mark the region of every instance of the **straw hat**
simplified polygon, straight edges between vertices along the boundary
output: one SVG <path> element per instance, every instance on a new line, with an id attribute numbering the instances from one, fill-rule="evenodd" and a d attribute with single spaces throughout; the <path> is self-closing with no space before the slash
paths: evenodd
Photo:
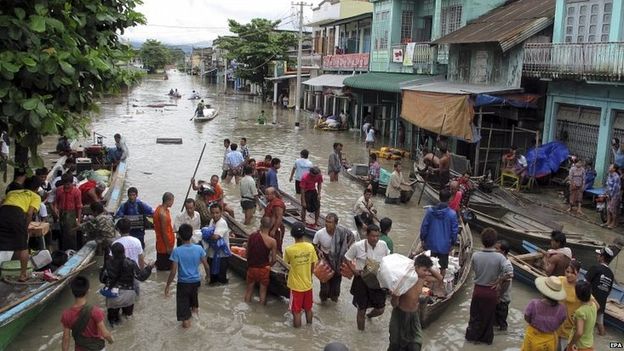
<path id="1" fill-rule="evenodd" d="M 547 297 L 552 299 L 558 301 L 564 300 L 566 297 L 566 293 L 562 286 L 560 279 L 554 276 L 548 277 L 539 277 L 535 279 L 535 284 L 537 288 L 541 293 Z"/>

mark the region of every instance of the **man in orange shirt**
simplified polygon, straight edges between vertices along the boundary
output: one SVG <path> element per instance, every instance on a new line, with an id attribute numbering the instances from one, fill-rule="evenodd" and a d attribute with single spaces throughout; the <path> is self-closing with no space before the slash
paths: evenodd
<path id="1" fill-rule="evenodd" d="M 175 237 L 173 228 L 171 215 L 169 209 L 173 205 L 174 199 L 174 195 L 169 192 L 163 193 L 162 204 L 157 207 L 153 218 L 154 222 L 154 228 L 156 236 L 156 247 L 157 255 L 155 265 L 157 270 L 162 271 L 169 271 L 171 268 L 171 263 L 169 257 L 175 245 Z"/>

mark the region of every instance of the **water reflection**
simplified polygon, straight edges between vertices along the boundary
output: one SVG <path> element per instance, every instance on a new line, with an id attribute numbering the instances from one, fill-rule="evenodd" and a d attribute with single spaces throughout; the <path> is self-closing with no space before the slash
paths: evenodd
<path id="1" fill-rule="evenodd" d="M 112 143 L 112 135 L 118 132 L 125 136 L 131 152 L 126 185 L 138 187 L 140 198 L 155 206 L 159 203 L 163 192 L 172 191 L 176 197 L 173 211 L 179 211 L 198 157 L 205 142 L 207 146 L 196 179 L 207 179 L 213 174 L 220 174 L 223 154 L 222 140 L 227 137 L 236 142 L 246 136 L 251 155 L 258 160 L 268 153 L 283 160 L 279 174 L 280 187 L 294 194 L 294 183 L 287 182 L 290 170 L 301 149 L 310 150 L 310 160 L 326 173 L 328 156 L 334 142 L 342 142 L 350 162 L 366 162 L 367 154 L 360 131 L 337 133 L 316 131 L 306 113 L 300 115 L 301 128 L 294 130 L 294 112 L 276 108 L 247 96 L 223 95 L 213 86 L 206 86 L 198 79 L 178 74 L 169 74 L 169 81 L 149 77 L 127 96 L 108 99 L 102 102 L 101 113 L 93 122 L 93 130 L 108 137 L 105 142 Z M 368 323 L 366 333 L 357 332 L 355 321 L 355 309 L 351 304 L 350 281 L 343 282 L 340 302 L 321 305 L 316 297 L 314 325 L 293 331 L 286 299 L 270 298 L 267 306 L 244 304 L 244 280 L 230 273 L 230 285 L 209 288 L 204 285 L 200 290 L 200 318 L 190 330 L 182 331 L 175 317 L 175 300 L 162 297 L 167 273 L 155 273 L 145 284 L 133 318 L 113 331 L 116 341 L 108 350 L 142 350 L 167 349 L 190 350 L 321 350 L 326 343 L 337 340 L 344 342 L 353 350 L 383 350 L 387 348 L 390 311 Z M 425 350 L 480 350 L 485 348 L 465 343 L 463 336 L 467 324 L 471 287 L 461 290 L 455 306 L 449 307 L 443 315 L 425 331 Z M 71 295 L 68 290 L 25 330 L 9 350 L 59 349 L 61 341 L 60 312 L 71 304 Z M 375 200 L 381 216 L 390 216 L 394 222 L 392 235 L 397 252 L 406 254 L 418 232 L 424 209 L 414 200 L 406 206 L 386 206 L 380 197 Z M 325 174 L 322 212 L 335 211 L 340 218 L 340 224 L 352 227 L 351 208 L 363 189 L 357 184 L 343 177 L 336 183 L 329 183 Z M 491 350 L 518 350 L 521 343 L 524 325 L 522 311 L 528 300 L 537 294 L 514 281 L 509 319 L 509 332 L 496 336 Z M 195 123 L 189 120 L 194 112 L 196 101 L 186 99 L 192 90 L 198 91 L 207 103 L 221 108 L 219 116 L 211 122 Z M 233 183 L 224 185 L 226 199 L 241 217 L 238 188 Z M 103 305 L 103 298 L 95 293 L 98 286 L 96 269 L 89 272 L 92 284 L 91 302 Z M 183 139 L 183 145 L 163 145 L 154 143 L 157 137 L 178 137 Z M 621 335 L 596 338 L 596 350 L 606 349 L 606 340 L 623 340 Z M 155 255 L 153 234 L 148 233 L 146 253 L 153 260 Z M 170 99 L 164 95 L 172 88 L 176 88 L 186 95 L 179 99 Z M 263 109 L 271 123 L 257 126 L 256 117 Z M 153 108 L 146 105 L 159 103 L 175 105 Z M 392 164 L 387 161 L 381 165 L 390 169 Z M 315 293 L 320 288 L 315 280 Z"/>

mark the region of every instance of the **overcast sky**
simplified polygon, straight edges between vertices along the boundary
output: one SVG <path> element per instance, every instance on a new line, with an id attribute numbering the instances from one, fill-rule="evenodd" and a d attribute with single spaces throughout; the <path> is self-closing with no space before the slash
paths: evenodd
<path id="1" fill-rule="evenodd" d="M 175 44 L 181 44 L 212 40 L 218 36 L 228 34 L 227 25 L 227 19 L 234 19 L 245 24 L 252 18 L 282 19 L 282 29 L 297 29 L 298 21 L 296 14 L 298 9 L 291 5 L 292 0 L 148 0 L 143 0 L 145 4 L 138 6 L 138 11 L 144 14 L 147 20 L 147 25 L 129 28 L 122 37 L 135 41 L 143 41 L 147 39 L 156 39 L 166 43 Z M 311 7 L 304 7 L 304 24 L 311 19 Z M 320 0 L 313 0 L 317 6 Z"/>

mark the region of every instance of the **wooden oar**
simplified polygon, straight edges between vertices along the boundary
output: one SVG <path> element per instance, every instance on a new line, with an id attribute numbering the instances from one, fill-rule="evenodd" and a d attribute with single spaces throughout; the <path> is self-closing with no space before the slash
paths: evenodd
<path id="1" fill-rule="evenodd" d="M 206 147 L 206 143 L 205 142 L 201 152 L 201 153 L 197 162 L 196 167 L 193 174 L 192 179 L 194 179 L 196 175 L 199 165 L 203 157 L 204 152 Z M 190 193 L 190 192 L 192 185 L 190 183 L 185 197 L 184 198 L 185 201 L 186 199 Z M 184 209 L 184 204 L 183 204 L 180 212 L 182 212 Z"/>
<path id="2" fill-rule="evenodd" d="M 422 175 L 423 180 L 421 193 L 420 193 L 418 201 L 418 205 L 420 205 L 423 194 L 424 194 L 425 188 L 428 185 L 427 182 L 426 178 L 423 176 Z"/>

